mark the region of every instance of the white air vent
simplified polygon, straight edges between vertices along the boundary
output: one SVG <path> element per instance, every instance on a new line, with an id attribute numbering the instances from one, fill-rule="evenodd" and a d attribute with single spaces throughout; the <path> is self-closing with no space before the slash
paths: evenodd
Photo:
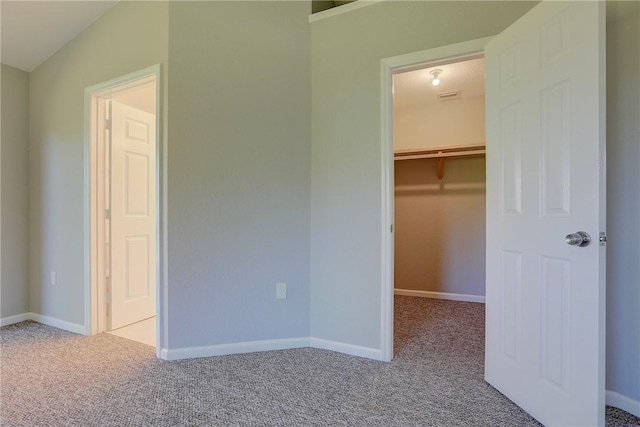
<path id="1" fill-rule="evenodd" d="M 459 99 L 461 96 L 461 90 L 457 90 L 453 91 L 438 93 L 437 96 L 440 101 L 446 101 L 455 99 Z"/>

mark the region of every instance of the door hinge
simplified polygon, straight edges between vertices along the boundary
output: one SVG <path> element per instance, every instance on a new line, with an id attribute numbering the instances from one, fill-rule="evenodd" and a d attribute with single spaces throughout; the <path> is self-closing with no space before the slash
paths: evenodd
<path id="1" fill-rule="evenodd" d="M 106 118 L 105 121 L 105 129 L 110 130 L 111 130 L 111 125 L 112 123 L 110 118 Z"/>
<path id="2" fill-rule="evenodd" d="M 110 209 L 105 209 L 105 214 L 104 212 L 105 218 L 106 219 L 111 219 L 111 216 Z"/>
<path id="3" fill-rule="evenodd" d="M 600 232 L 599 235 L 599 242 L 600 246 L 606 246 L 607 241 L 607 237 L 606 232 Z"/>
<path id="4" fill-rule="evenodd" d="M 393 233 L 393 224 L 391 224 L 390 227 L 390 232 Z"/>
<path id="5" fill-rule="evenodd" d="M 107 306 L 111 301 L 111 296 L 110 281 L 110 277 L 106 276 L 108 277 L 105 277 L 105 288 L 106 300 Z"/>

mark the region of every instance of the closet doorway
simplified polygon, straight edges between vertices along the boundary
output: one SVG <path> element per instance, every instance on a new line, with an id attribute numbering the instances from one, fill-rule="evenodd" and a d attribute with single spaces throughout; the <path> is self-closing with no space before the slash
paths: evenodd
<path id="1" fill-rule="evenodd" d="M 400 295 L 482 303 L 485 299 L 485 224 L 486 220 L 485 127 L 485 102 L 484 57 L 474 57 L 455 62 L 432 65 L 425 68 L 393 74 L 393 130 L 395 199 L 394 222 L 394 294 Z"/>

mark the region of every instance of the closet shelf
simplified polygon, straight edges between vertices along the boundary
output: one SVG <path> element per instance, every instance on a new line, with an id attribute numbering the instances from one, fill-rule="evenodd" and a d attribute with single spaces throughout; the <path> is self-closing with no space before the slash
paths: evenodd
<path id="1" fill-rule="evenodd" d="M 474 144 L 476 145 L 454 146 L 447 146 L 427 148 L 394 150 L 394 160 L 405 160 L 431 158 L 451 157 L 484 155 L 486 152 L 486 148 L 484 144 Z"/>
<path id="2" fill-rule="evenodd" d="M 434 158 L 438 159 L 438 179 L 442 179 L 444 170 L 444 158 L 451 157 L 474 156 L 483 156 L 486 152 L 486 146 L 483 144 L 476 144 L 472 145 L 466 145 L 434 147 L 418 149 L 412 149 L 394 150 L 394 160 L 409 160 Z"/>

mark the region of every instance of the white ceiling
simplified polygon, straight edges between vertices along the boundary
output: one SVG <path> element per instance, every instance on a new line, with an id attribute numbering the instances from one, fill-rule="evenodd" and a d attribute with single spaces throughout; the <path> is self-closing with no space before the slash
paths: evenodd
<path id="1" fill-rule="evenodd" d="M 448 101 L 440 101 L 436 94 L 446 92 L 461 90 L 461 98 L 467 98 L 483 96 L 485 92 L 484 71 L 484 58 L 480 58 L 461 62 L 448 64 L 412 71 L 401 73 L 394 75 L 394 108 L 402 108 L 433 104 L 440 102 L 450 102 Z M 429 73 L 436 69 L 442 70 L 440 77 L 441 83 L 437 86 L 432 85 L 433 76 Z"/>
<path id="2" fill-rule="evenodd" d="M 65 1 L 48 0 L 42 1 L 20 1 L 0 0 L 1 24 L 1 40 L 0 61 L 5 64 L 28 72 L 32 71 L 86 28 L 117 3 L 117 0 L 87 0 Z"/>
<path id="3" fill-rule="evenodd" d="M 111 99 L 127 105 L 152 114 L 156 114 L 156 90 L 155 81 L 135 88 L 127 90 L 112 96 Z"/>

